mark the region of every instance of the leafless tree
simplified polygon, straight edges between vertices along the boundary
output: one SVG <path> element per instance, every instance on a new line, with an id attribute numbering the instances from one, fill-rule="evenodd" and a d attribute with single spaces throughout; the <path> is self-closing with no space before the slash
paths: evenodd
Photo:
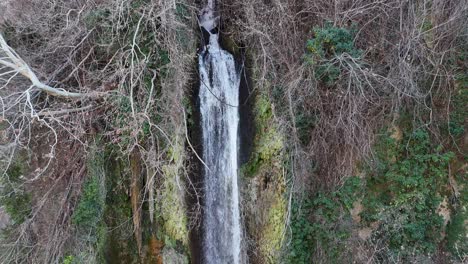
<path id="1" fill-rule="evenodd" d="M 183 100 L 190 80 L 196 50 L 194 33 L 196 8 L 183 1 L 165 1 L 136 6 L 129 1 L 72 1 L 68 0 L 44 1 L 19 0 L 2 2 L 0 46 L 0 92 L 2 121 L 2 153 L 8 160 L 2 164 L 2 177 L 6 177 L 8 168 L 18 152 L 25 150 L 31 155 L 30 167 L 37 169 L 25 175 L 24 188 L 42 185 L 45 190 L 33 191 L 32 212 L 12 234 L 12 240 L 2 241 L 2 255 L 14 262 L 33 261 L 51 263 L 58 262 L 71 244 L 77 243 L 71 223 L 71 217 L 87 172 L 86 161 L 95 133 L 101 133 L 105 139 L 119 148 L 124 159 L 138 152 L 141 158 L 139 180 L 145 184 L 130 195 L 137 197 L 134 209 L 134 231 L 137 238 L 140 232 L 138 214 L 144 203 L 148 203 L 149 215 L 153 216 L 166 197 L 160 197 L 162 188 L 173 188 L 178 194 L 175 206 L 184 210 L 186 188 L 195 188 L 189 182 L 185 161 L 184 141 L 188 139 Z M 51 206 L 55 193 L 65 194 L 60 204 Z M 56 225 L 45 228 L 47 214 Z M 81 158 L 63 158 L 67 150 Z M 130 112 L 122 111 L 122 102 L 129 102 Z M 75 244 L 84 251 L 91 250 L 82 244 Z M 175 186 L 164 184 L 166 178 L 171 180 Z M 59 173 L 60 165 L 71 168 Z M 166 166 L 171 166 L 171 175 L 166 175 Z M 160 56 L 166 56 L 168 61 L 160 62 Z M 184 9 L 184 13 L 177 13 L 176 7 Z M 37 155 L 42 162 L 35 166 Z M 176 162 L 173 155 L 179 155 Z"/>

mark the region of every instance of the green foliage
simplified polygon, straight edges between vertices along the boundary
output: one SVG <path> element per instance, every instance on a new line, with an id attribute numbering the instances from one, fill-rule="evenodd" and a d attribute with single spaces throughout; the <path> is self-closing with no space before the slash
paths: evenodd
<path id="1" fill-rule="evenodd" d="M 2 187 L 0 193 L 0 205 L 2 205 L 15 224 L 21 224 L 29 215 L 31 211 L 31 196 L 25 189 L 23 185 L 24 181 L 20 177 L 24 175 L 24 168 L 20 159 L 19 159 L 14 162 L 10 166 L 6 174 L 6 178 L 2 179 L 1 183 Z"/>
<path id="2" fill-rule="evenodd" d="M 150 1 L 146 0 L 140 0 L 123 4 L 121 13 L 125 13 L 127 21 L 120 21 L 115 17 L 98 16 L 100 20 L 113 24 L 113 44 L 124 50 L 129 49 L 134 49 L 131 56 L 123 56 L 121 63 L 127 69 L 133 67 L 132 63 L 138 63 L 141 67 L 141 73 L 138 77 L 134 76 L 132 80 L 128 78 L 120 82 L 119 89 L 125 91 L 123 96 L 122 94 L 112 97 L 114 106 L 116 107 L 116 113 L 113 117 L 113 124 L 119 133 L 115 140 L 123 150 L 134 143 L 135 139 L 139 143 L 145 140 L 151 133 L 152 127 L 150 123 L 158 124 L 162 119 L 160 113 L 164 111 L 162 104 L 156 104 L 160 98 L 162 90 L 161 81 L 167 78 L 170 72 L 168 65 L 171 61 L 170 54 L 156 29 L 160 27 L 160 21 L 152 20 L 152 16 L 145 11 Z M 142 118 L 135 119 L 133 109 L 137 115 L 147 110 L 149 120 Z M 95 11 L 100 15 L 104 11 Z M 129 98 L 131 93 L 134 98 Z"/>
<path id="3" fill-rule="evenodd" d="M 443 152 L 441 146 L 434 147 L 428 133 L 425 129 L 418 129 L 412 133 L 407 135 L 406 134 L 402 143 L 388 136 L 383 137 L 377 147 L 378 156 L 377 165 L 372 172 L 372 177 L 368 179 L 363 203 L 366 208 L 361 215 L 364 222 L 369 224 L 375 221 L 380 223 L 378 228 L 372 236 L 377 239 L 384 239 L 392 251 L 402 255 L 432 252 L 436 249 L 437 244 L 440 240 L 442 228 L 442 218 L 437 214 L 436 210 L 441 201 L 440 190 L 447 178 L 448 172 L 448 164 L 454 154 L 449 152 Z"/>
<path id="4" fill-rule="evenodd" d="M 447 227 L 447 247 L 450 252 L 457 258 L 464 259 L 462 258 L 468 255 L 468 225 L 466 224 L 468 220 L 468 190 L 465 183 L 462 190 L 460 194 L 459 200 L 454 209 L 455 212 L 450 221 Z M 461 177 L 460 182 L 466 182 L 466 178 Z"/>
<path id="5" fill-rule="evenodd" d="M 167 157 L 168 163 L 162 166 L 161 170 L 164 176 L 164 179 L 158 191 L 159 198 L 155 203 L 155 207 L 160 209 L 155 210 L 155 218 L 161 228 L 158 230 L 157 235 L 164 240 L 166 246 L 176 249 L 180 252 L 188 252 L 189 237 L 188 220 L 186 213 L 187 209 L 183 198 L 183 194 L 179 186 L 179 180 L 180 172 L 182 169 L 184 157 L 184 146 L 181 144 L 175 144 L 167 150 Z M 182 135 L 175 135 L 173 142 L 177 142 L 182 143 L 183 141 L 178 138 Z"/>
<path id="6" fill-rule="evenodd" d="M 105 237 L 105 243 L 98 242 L 96 246 L 102 253 L 105 257 L 105 260 L 98 263 L 132 263 L 132 260 L 138 258 L 138 252 L 137 245 L 133 231 L 132 221 L 128 219 L 132 219 L 132 209 L 129 194 L 129 188 L 131 183 L 130 164 L 128 157 L 123 158 L 121 153 L 113 144 L 109 144 L 104 153 L 105 159 L 104 165 L 106 173 L 105 183 L 106 189 L 112 192 L 112 195 L 106 195 L 104 216 L 105 228 L 98 229 L 99 237 Z"/>
<path id="7" fill-rule="evenodd" d="M 468 213 L 465 207 L 455 214 L 451 220 L 451 221 L 447 227 L 447 246 L 449 250 L 455 257 L 462 258 L 468 254 L 468 235 L 466 222 L 468 218 Z"/>
<path id="8" fill-rule="evenodd" d="M 351 231 L 349 226 L 342 223 L 349 220 L 349 210 L 352 206 L 359 196 L 360 191 L 361 181 L 358 177 L 350 177 L 339 190 L 329 193 L 320 192 L 312 198 L 307 199 L 300 203 L 296 200 L 292 203 L 291 210 L 292 215 L 291 222 L 292 239 L 290 248 L 286 257 L 286 263 L 296 264 L 311 263 L 313 254 L 318 244 L 325 253 L 328 261 L 337 263 L 346 251 L 343 244 L 338 243 L 349 237 Z"/>
<path id="9" fill-rule="evenodd" d="M 106 220 L 111 220 L 113 221 L 108 221 L 110 225 L 115 225 L 113 220 L 120 219 L 126 219 L 131 218 L 132 210 L 128 193 L 128 189 L 130 185 L 130 165 L 127 158 L 122 158 L 115 153 L 112 145 L 110 143 L 104 154 L 107 158 L 105 164 L 105 170 L 107 176 L 105 180 L 106 190 L 112 190 L 112 195 L 106 195 L 105 205 L 106 203 L 105 212 L 106 215 L 111 216 Z"/>
<path id="10" fill-rule="evenodd" d="M 100 219 L 103 211 L 104 206 L 102 202 L 99 178 L 93 177 L 84 184 L 82 195 L 75 211 L 73 215 L 73 223 L 78 226 L 87 229 L 92 229 L 96 226 Z"/>
<path id="11" fill-rule="evenodd" d="M 314 27 L 314 37 L 308 40 L 306 45 L 307 51 L 305 56 L 306 62 L 315 67 L 315 72 L 316 78 L 322 81 L 328 85 L 333 85 L 339 77 L 341 73 L 340 67 L 331 61 L 336 57 L 345 53 L 354 58 L 361 57 L 362 51 L 354 47 L 354 40 L 355 30 L 351 29 L 336 27 L 328 22 L 322 27 Z"/>
<path id="12" fill-rule="evenodd" d="M 310 263 L 311 258 L 313 250 L 314 229 L 314 225 L 309 220 L 307 215 L 311 213 L 312 204 L 310 200 L 306 200 L 306 201 L 302 203 L 302 206 L 296 201 L 292 204 L 291 209 L 292 218 L 291 223 L 292 238 L 290 247 L 290 251 L 286 257 L 287 263 L 296 263 L 300 264 L 305 263 Z"/>
<path id="13" fill-rule="evenodd" d="M 103 158 L 94 149 L 88 162 L 88 177 L 83 186 L 81 196 L 72 217 L 72 223 L 82 230 L 86 233 L 91 234 L 90 238 L 95 241 L 97 229 L 101 222 L 105 207 L 105 191 L 103 165 Z"/>
<path id="14" fill-rule="evenodd" d="M 69 255 L 65 257 L 63 261 L 63 264 L 72 264 L 76 263 L 75 261 L 75 257 L 73 255 Z"/>
<path id="15" fill-rule="evenodd" d="M 326 58 L 330 59 L 332 56 L 339 55 L 343 53 L 347 53 L 354 57 L 360 56 L 361 52 L 354 47 L 353 38 L 354 38 L 355 30 L 343 28 L 336 27 L 331 24 L 333 23 L 327 22 L 324 27 L 314 27 L 314 38 L 308 40 L 307 45 L 307 49 L 310 53 L 320 57 L 321 58 Z"/>

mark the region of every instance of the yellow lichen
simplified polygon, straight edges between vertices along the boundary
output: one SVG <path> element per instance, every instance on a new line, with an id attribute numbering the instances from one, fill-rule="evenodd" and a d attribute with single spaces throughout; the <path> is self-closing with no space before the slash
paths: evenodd
<path id="1" fill-rule="evenodd" d="M 262 234 L 263 236 L 259 246 L 260 246 L 260 251 L 263 256 L 271 262 L 274 263 L 279 257 L 280 250 L 282 246 L 283 240 L 285 233 L 285 225 L 287 210 L 287 205 L 286 201 L 282 195 L 276 193 L 274 202 L 269 210 L 267 222 L 263 229 Z"/>
<path id="2" fill-rule="evenodd" d="M 165 235 L 167 235 L 170 240 L 182 242 L 185 246 L 188 246 L 188 235 L 186 211 L 184 199 L 184 187 L 180 175 L 183 164 L 183 146 L 179 144 L 172 146 L 169 152 L 171 163 L 167 164 L 162 167 L 163 176 L 164 180 L 163 187 L 160 193 L 161 197 L 160 201 L 164 201 L 160 205 L 164 231 Z"/>

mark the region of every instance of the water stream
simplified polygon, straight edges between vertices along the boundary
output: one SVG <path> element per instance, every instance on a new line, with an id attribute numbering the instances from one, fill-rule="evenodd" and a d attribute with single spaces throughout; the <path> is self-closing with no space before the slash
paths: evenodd
<path id="1" fill-rule="evenodd" d="M 244 263 L 241 250 L 242 231 L 239 206 L 238 173 L 238 159 L 239 95 L 240 75 L 235 63 L 234 57 L 229 53 L 221 48 L 219 44 L 219 35 L 217 31 L 217 20 L 214 1 L 210 0 L 200 14 L 200 24 L 209 34 L 209 40 L 199 55 L 199 68 L 201 84 L 199 94 L 201 113 L 203 153 L 203 159 L 206 165 L 204 169 L 204 194 L 205 202 L 203 227 L 202 249 L 203 263 L 213 264 L 224 263 Z"/>

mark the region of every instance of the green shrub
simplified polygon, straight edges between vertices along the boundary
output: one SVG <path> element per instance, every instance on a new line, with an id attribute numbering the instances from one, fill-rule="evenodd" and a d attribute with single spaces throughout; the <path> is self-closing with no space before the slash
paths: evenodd
<path id="1" fill-rule="evenodd" d="M 449 152 L 443 152 L 441 146 L 433 146 L 428 133 L 425 129 L 419 129 L 408 135 L 406 135 L 401 143 L 388 136 L 384 136 L 377 147 L 378 155 L 377 165 L 372 171 L 367 183 L 365 194 L 363 201 L 365 209 L 361 215 L 364 222 L 369 224 L 377 220 L 380 227 L 372 234 L 375 239 L 384 240 L 392 251 L 401 255 L 433 252 L 440 241 L 443 221 L 436 211 L 442 199 L 439 194 L 446 181 L 448 173 L 448 164 L 454 154 Z"/>
<path id="2" fill-rule="evenodd" d="M 467 208 L 468 202 L 468 190 L 465 183 L 461 192 L 458 203 L 454 209 L 454 214 L 451 219 L 447 227 L 447 247 L 450 252 L 457 258 L 462 259 L 468 255 L 468 227 L 466 223 L 468 220 L 468 212 Z M 460 180 L 463 181 L 463 178 Z"/>
<path id="3" fill-rule="evenodd" d="M 361 181 L 358 177 L 350 177 L 340 189 L 330 193 L 319 193 L 312 198 L 306 199 L 301 203 L 294 199 L 291 208 L 291 243 L 286 256 L 286 263 L 296 264 L 311 263 L 314 252 L 318 245 L 325 253 L 328 261 L 334 263 L 340 263 L 340 257 L 347 253 L 342 242 L 351 234 L 350 226 L 343 224 L 346 221 L 350 221 L 349 216 L 349 210 L 354 202 L 358 199 L 360 191 Z"/>
<path id="4" fill-rule="evenodd" d="M 291 219 L 291 233 L 292 238 L 290 243 L 290 248 L 286 257 L 287 263 L 310 263 L 311 257 L 313 250 L 313 239 L 314 227 L 313 223 L 309 221 L 308 216 L 311 212 L 312 204 L 310 200 L 306 200 L 301 205 L 296 201 L 292 204 L 291 209 L 292 218 Z"/>
<path id="5" fill-rule="evenodd" d="M 354 47 L 354 40 L 355 30 L 353 29 L 342 28 L 333 26 L 332 23 L 328 22 L 322 27 L 314 27 L 314 37 L 308 40 L 306 46 L 307 51 L 305 56 L 306 62 L 315 67 L 315 77 L 328 85 L 333 85 L 341 74 L 341 67 L 332 61 L 335 58 L 345 53 L 354 58 L 361 57 L 362 51 Z"/>
<path id="6" fill-rule="evenodd" d="M 468 218 L 468 214 L 466 208 L 462 208 L 461 210 L 454 215 L 447 227 L 447 246 L 449 250 L 455 257 L 462 258 L 468 254 L 468 248 L 467 229 L 466 222 Z"/>

